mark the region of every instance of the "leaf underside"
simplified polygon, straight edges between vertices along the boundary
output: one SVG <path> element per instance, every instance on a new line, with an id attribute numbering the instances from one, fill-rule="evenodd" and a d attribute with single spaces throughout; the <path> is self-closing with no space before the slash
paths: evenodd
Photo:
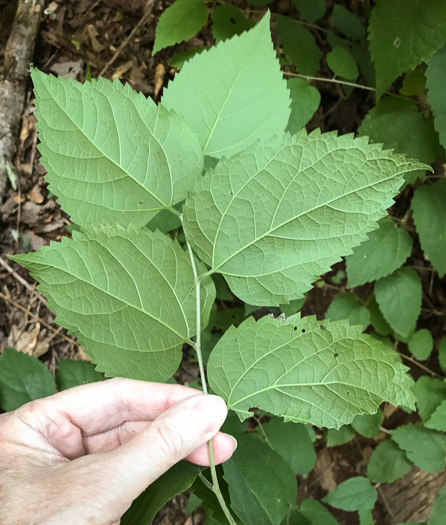
<path id="1" fill-rule="evenodd" d="M 227 159 L 222 159 L 208 175 L 199 179 L 184 208 L 185 230 L 192 245 L 204 262 L 211 267 L 210 271 L 223 274 L 233 292 L 248 304 L 276 306 L 302 297 L 314 280 L 366 238 L 366 234 L 377 227 L 376 221 L 386 215 L 386 209 L 393 204 L 393 198 L 403 181 L 402 175 L 411 170 L 426 169 L 425 165 L 382 150 L 380 145 L 368 144 L 366 138 L 354 139 L 351 134 L 337 137 L 335 133 L 322 134 L 318 131 L 308 134 L 303 130 L 294 135 L 282 134 L 266 142 L 259 142 L 244 152 Z"/>
<path id="2" fill-rule="evenodd" d="M 387 401 L 393 404 L 414 407 L 414 397 L 410 390 L 413 380 L 405 373 L 407 368 L 400 363 L 396 354 L 374 339 L 361 333 L 362 327 L 352 327 L 345 321 L 322 324 L 313 317 L 285 321 L 267 316 L 256 322 L 251 317 L 237 328 L 230 328 L 215 346 L 208 363 L 208 376 L 212 390 L 226 400 L 229 408 L 237 413 L 242 421 L 253 414 L 249 411 L 254 406 L 281 417 L 288 421 L 309 423 L 330 428 L 338 428 L 351 422 L 357 414 L 374 414 L 382 402 Z"/>
<path id="3" fill-rule="evenodd" d="M 182 344 L 196 333 L 194 276 L 189 258 L 179 244 L 159 232 L 132 229 L 126 230 L 104 227 L 97 230 L 74 232 L 73 239 L 63 238 L 61 243 L 55 243 L 27 255 L 14 256 L 14 260 L 29 269 L 31 275 L 40 282 L 38 289 L 50 300 L 49 307 L 57 314 L 57 322 L 77 336 L 100 370 L 111 376 L 163 381 L 169 378 L 177 369 L 182 357 Z M 211 278 L 203 282 L 202 303 L 203 325 L 207 322 L 212 304 L 215 298 L 215 289 Z"/>
<path id="4" fill-rule="evenodd" d="M 270 17 L 267 13 L 254 28 L 240 35 L 224 41 L 194 57 L 191 61 L 186 63 L 164 92 L 162 102 L 165 107 L 173 110 L 183 118 L 197 136 L 205 154 L 215 158 L 227 157 L 246 148 L 258 139 L 266 139 L 285 130 L 290 114 L 290 99 L 272 43 L 269 25 Z"/>
<path id="5" fill-rule="evenodd" d="M 193 182 L 202 172 L 203 156 L 197 139 L 178 116 L 143 96 L 117 80 L 112 82 L 101 78 L 84 84 L 44 74 L 33 68 L 32 75 L 36 97 L 36 113 L 42 163 L 48 172 L 46 176 L 50 189 L 58 198 L 59 203 L 77 225 L 118 224 L 126 228 L 129 224 L 141 226 L 146 224 L 161 210 L 184 200 Z"/>

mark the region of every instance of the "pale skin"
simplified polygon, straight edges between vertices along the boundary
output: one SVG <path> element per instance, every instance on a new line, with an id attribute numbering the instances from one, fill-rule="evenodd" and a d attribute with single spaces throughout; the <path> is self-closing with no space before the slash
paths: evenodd
<path id="1" fill-rule="evenodd" d="M 200 465 L 209 465 L 207 442 L 212 438 L 215 462 L 220 463 L 230 458 L 236 447 L 234 438 L 219 431 L 228 413 L 224 401 L 216 396 L 206 395 L 187 387 L 122 379 L 113 380 L 81 386 L 25 405 L 14 411 L 0 416 L 0 524 L 5 525 L 116 525 L 134 499 L 149 485 L 182 458 Z"/>

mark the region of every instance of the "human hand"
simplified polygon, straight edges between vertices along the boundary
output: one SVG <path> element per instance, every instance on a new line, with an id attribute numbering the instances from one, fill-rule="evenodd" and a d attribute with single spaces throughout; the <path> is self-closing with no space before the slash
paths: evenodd
<path id="1" fill-rule="evenodd" d="M 215 462 L 220 463 L 230 458 L 236 445 L 232 437 L 218 431 L 226 418 L 227 410 L 224 401 L 216 396 L 203 395 L 196 390 L 181 386 L 122 379 L 113 379 L 71 389 L 47 398 L 31 402 L 14 411 L 0 416 L 0 524 L 5 525 L 108 525 L 117 524 L 134 499 L 150 484 L 177 462 L 184 458 L 200 465 L 209 465 L 207 441 L 212 438 Z"/>

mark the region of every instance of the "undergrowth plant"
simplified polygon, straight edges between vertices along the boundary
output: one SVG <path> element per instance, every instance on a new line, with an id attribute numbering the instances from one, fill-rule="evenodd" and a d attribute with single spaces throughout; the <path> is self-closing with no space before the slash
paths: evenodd
<path id="1" fill-rule="evenodd" d="M 139 497 L 121 523 L 148 523 L 167 500 L 199 480 L 194 493 L 209 511 L 207 523 L 242 523 L 248 525 L 292 523 L 293 517 L 318 516 L 319 524 L 333 519 L 321 504 L 309 499 L 296 510 L 296 473 L 306 475 L 314 464 L 311 424 L 330 429 L 326 439 L 340 442 L 356 431 L 372 434 L 383 419 L 379 407 L 384 401 L 409 409 L 415 409 L 414 383 L 397 353 L 380 339 L 363 333 L 372 315 L 381 336 L 394 332 L 404 341 L 413 338 L 422 291 L 414 270 L 402 267 L 412 247 L 405 231 L 394 227 L 387 210 L 411 173 L 422 174 L 431 166 L 371 143 L 367 137 L 304 131 L 292 115 L 290 93 L 271 43 L 269 12 L 257 23 L 241 24 L 240 36 L 221 32 L 218 45 L 193 56 L 170 83 L 158 105 L 118 81 L 94 80 L 83 84 L 31 71 L 35 88 L 40 149 L 50 188 L 75 225 L 72 237 L 13 259 L 28 268 L 61 324 L 77 337 L 101 373 L 153 381 L 172 381 L 187 347 L 197 357 L 202 389 L 222 396 L 231 412 L 224 429 L 237 437 L 239 446 L 232 459 L 217 469 L 209 442 L 210 472 L 182 462 Z M 412 443 L 430 431 L 414 425 L 383 443 L 370 476 L 350 479 L 326 497 L 327 504 L 358 512 L 366 524 L 378 493 L 370 482 L 381 481 L 382 467 L 400 453 L 399 474 L 415 461 Z M 315 281 L 345 255 L 351 287 L 376 280 L 374 303 L 362 308 L 352 293 L 339 294 L 323 322 L 298 313 L 305 295 Z M 223 335 L 215 342 L 216 299 L 229 296 L 245 302 L 244 321 L 232 327 L 234 318 L 218 316 Z M 414 218 L 421 235 L 426 218 L 416 205 L 444 193 L 443 184 L 433 196 L 430 187 L 419 188 L 414 199 Z M 385 242 L 400 249 L 384 266 L 365 259 L 386 256 L 373 248 Z M 430 432 L 430 447 L 438 453 L 427 468 L 436 468 L 445 454 L 437 436 L 438 424 Z M 446 272 L 434 242 L 422 241 L 426 253 Z M 413 316 L 397 316 L 398 301 L 413 304 Z M 246 418 L 255 417 L 260 432 L 245 434 Z M 281 35 L 290 35 L 289 20 L 277 18 Z M 426 348 L 425 333 L 413 340 L 413 349 Z M 346 55 L 337 50 L 330 63 L 337 64 Z M 300 443 L 303 454 L 289 449 L 292 441 Z M 389 75 L 382 76 L 381 93 L 388 87 Z M 202 2 L 192 3 L 205 21 Z"/>

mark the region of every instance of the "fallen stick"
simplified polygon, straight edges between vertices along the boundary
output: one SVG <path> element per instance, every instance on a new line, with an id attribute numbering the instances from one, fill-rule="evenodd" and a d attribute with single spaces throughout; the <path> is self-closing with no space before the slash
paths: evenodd
<path id="1" fill-rule="evenodd" d="M 3 69 L 0 73 L 0 201 L 4 198 L 8 174 L 14 173 L 13 162 L 20 125 L 25 102 L 29 73 L 29 65 L 33 58 L 35 43 L 46 0 L 19 0 L 16 13 L 9 38 L 6 44 Z"/>

